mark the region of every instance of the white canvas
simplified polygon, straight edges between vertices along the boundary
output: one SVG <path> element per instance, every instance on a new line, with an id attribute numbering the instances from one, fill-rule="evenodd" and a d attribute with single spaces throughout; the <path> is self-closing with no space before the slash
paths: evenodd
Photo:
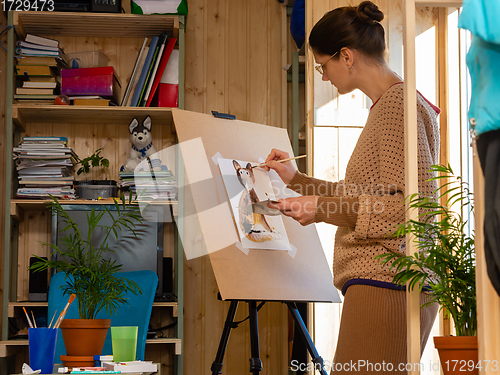
<path id="1" fill-rule="evenodd" d="M 255 203 L 269 199 L 273 200 L 276 199 L 268 172 L 261 168 L 250 168 L 253 164 L 247 161 L 228 159 L 218 159 L 218 163 L 229 200 L 240 240 L 244 248 L 255 249 L 280 250 L 290 251 L 291 247 L 281 215 L 274 216 L 258 214 L 242 209 L 242 207 Z"/>

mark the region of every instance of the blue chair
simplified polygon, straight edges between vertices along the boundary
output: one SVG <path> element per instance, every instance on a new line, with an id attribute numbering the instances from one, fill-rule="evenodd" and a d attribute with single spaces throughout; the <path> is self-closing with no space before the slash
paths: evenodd
<path id="1" fill-rule="evenodd" d="M 136 295 L 130 292 L 127 293 L 128 303 L 122 305 L 118 307 L 116 315 L 108 315 L 105 311 L 101 311 L 97 316 L 98 319 L 111 319 L 111 326 L 138 326 L 138 333 L 136 355 L 138 360 L 144 360 L 146 339 L 154 298 L 158 283 L 158 278 L 155 272 L 148 270 L 143 270 L 139 271 L 122 272 L 117 275 L 135 281 L 143 293 Z M 48 302 L 48 316 L 49 322 L 57 309 L 57 317 L 64 308 L 70 295 L 63 295 L 63 291 L 59 288 L 66 283 L 64 272 L 60 272 L 53 275 L 50 280 Z M 56 347 L 55 363 L 61 363 L 60 356 L 66 354 L 61 332 L 59 329 Z M 65 317 L 69 319 L 79 319 L 76 298 L 68 310 Z M 111 330 L 108 330 L 102 354 L 107 355 L 112 355 Z"/>

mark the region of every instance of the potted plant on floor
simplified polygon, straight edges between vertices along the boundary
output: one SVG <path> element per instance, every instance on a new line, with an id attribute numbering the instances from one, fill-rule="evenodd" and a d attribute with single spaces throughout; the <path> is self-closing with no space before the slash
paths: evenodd
<path id="1" fill-rule="evenodd" d="M 76 193 L 79 198 L 86 199 L 94 199 L 114 197 L 117 195 L 117 181 L 109 179 L 108 171 L 110 165 L 109 160 L 101 155 L 102 148 L 99 148 L 91 155 L 83 159 L 78 159 L 76 164 L 81 166 L 77 171 L 79 177 L 82 173 L 87 174 L 94 168 L 103 170 L 106 178 L 103 180 L 76 180 L 75 185 Z"/>
<path id="2" fill-rule="evenodd" d="M 444 373 L 454 373 L 447 371 L 469 370 L 473 373 L 478 373 L 476 366 L 478 362 L 477 349 L 477 336 L 475 265 L 474 231 L 467 235 L 468 225 L 467 215 L 473 213 L 473 194 L 460 176 L 455 177 L 450 166 L 439 165 L 431 167 L 431 171 L 438 176 L 430 180 L 449 179 L 435 193 L 435 197 L 423 197 L 416 194 L 408 197 L 410 209 L 418 209 L 419 219 L 406 222 L 399 226 L 396 237 L 411 235 L 420 251 L 410 256 L 399 253 L 388 253 L 378 256 L 384 265 L 388 265 L 397 272 L 393 281 L 401 286 L 408 282 L 411 289 L 418 288 L 422 291 L 424 287 L 430 290 L 430 303 L 438 303 L 447 316 L 451 316 L 456 332 L 456 337 L 434 337 L 434 342 L 439 353 Z M 452 348 L 461 348 L 457 357 L 450 357 Z M 446 202 L 442 205 L 439 200 L 446 197 Z"/>
<path id="3" fill-rule="evenodd" d="M 60 325 L 68 356 L 85 356 L 101 354 L 106 336 L 110 323 L 110 319 L 95 319 L 98 313 L 103 310 L 110 314 L 114 314 L 119 305 L 126 303 L 125 293 L 130 292 L 135 294 L 142 293 L 135 282 L 115 275 L 121 270 L 122 265 L 106 256 L 112 251 L 108 243 L 112 235 L 118 238 L 118 231 L 128 231 L 135 235 L 136 225 L 143 222 L 139 207 L 133 204 L 131 194 L 127 201 L 122 194 L 121 201 L 114 200 L 116 212 L 115 216 L 105 205 L 100 212 L 94 208 L 88 212 L 86 225 L 89 233 L 84 236 L 80 227 L 62 206 L 57 199 L 53 197 L 49 205 L 61 220 L 62 226 L 61 232 L 65 233 L 60 239 L 59 245 L 55 244 L 45 244 L 52 248 L 52 257 L 48 259 L 37 256 L 38 260 L 29 268 L 35 271 L 41 271 L 49 268 L 66 273 L 65 284 L 62 288 L 66 295 L 76 294 L 77 304 L 80 319 L 64 319 Z M 66 328 L 77 327 L 78 332 L 85 332 L 81 327 L 88 326 L 93 327 L 103 327 L 93 330 L 89 340 L 72 337 L 71 333 L 66 332 Z M 91 240 L 94 231 L 101 231 L 104 240 L 98 245 L 93 244 Z M 106 225 L 100 221 L 105 217 L 110 217 L 110 224 Z M 82 343 L 97 344 L 97 347 L 85 347 Z"/>

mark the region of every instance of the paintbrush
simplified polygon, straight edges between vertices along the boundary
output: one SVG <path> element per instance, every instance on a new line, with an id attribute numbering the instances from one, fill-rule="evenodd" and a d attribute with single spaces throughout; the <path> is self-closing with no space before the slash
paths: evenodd
<path id="1" fill-rule="evenodd" d="M 33 322 L 34 328 L 37 328 L 36 321 L 32 310 L 31 309 L 31 314 L 33 318 Z"/>
<path id="2" fill-rule="evenodd" d="M 53 317 L 48 327 L 49 328 L 50 328 L 55 317 L 57 312 L 57 310 L 55 310 Z"/>
<path id="3" fill-rule="evenodd" d="M 279 160 L 275 160 L 276 162 L 280 162 L 279 163 L 288 161 L 303 158 L 307 156 L 308 155 L 302 155 L 298 156 L 290 158 Z M 265 162 L 251 167 L 253 170 L 253 168 L 266 166 L 266 164 Z"/>
<path id="4" fill-rule="evenodd" d="M 76 297 L 76 295 L 75 294 L 71 294 L 69 298 L 68 302 L 58 318 L 54 326 L 55 329 L 59 328 L 60 325 L 69 307 L 73 301 Z"/>
<path id="5" fill-rule="evenodd" d="M 26 310 L 24 306 L 23 308 L 23 312 L 24 310 L 28 323 L 30 328 L 34 328 L 30 320 L 29 315 L 28 315 Z"/>

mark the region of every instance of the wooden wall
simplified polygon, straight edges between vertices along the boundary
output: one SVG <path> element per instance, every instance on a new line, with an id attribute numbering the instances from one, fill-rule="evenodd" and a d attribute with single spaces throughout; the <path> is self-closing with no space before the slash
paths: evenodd
<path id="1" fill-rule="evenodd" d="M 190 0 L 186 31 L 185 106 L 187 110 L 209 113 L 213 110 L 235 114 L 238 119 L 276 126 L 286 126 L 286 114 L 283 110 L 283 76 L 282 65 L 283 21 L 286 16 L 284 8 L 275 0 L 236 1 L 232 0 Z M 215 357 L 229 303 L 217 300 L 217 287 L 208 257 L 185 262 L 184 357 L 184 373 L 196 375 L 209 372 L 211 364 Z M 125 140 L 116 126 L 89 126 L 70 131 L 59 125 L 31 123 L 27 128 L 25 136 L 56 132 L 67 136 L 78 154 L 84 155 L 104 145 L 104 153 L 113 164 L 120 164 L 126 159 Z M 287 374 L 287 328 L 288 317 L 285 305 L 274 303 L 265 305 L 259 314 L 260 351 L 264 366 L 263 374 Z M 48 242 L 50 222 L 47 212 L 28 212 L 20 226 L 19 253 L 22 260 L 18 266 L 18 301 L 27 299 L 27 274 L 24 266 L 32 253 L 44 254 L 48 251 L 39 242 Z M 135 52 L 142 41 L 138 38 L 129 38 L 118 41 L 107 38 L 60 38 L 61 46 L 68 52 L 105 49 L 123 82 L 134 61 L 121 58 L 128 51 Z M 224 374 L 248 373 L 249 369 L 250 341 L 247 321 L 232 333 L 224 362 Z M 172 364 L 171 347 L 161 345 L 149 346 L 146 350 L 171 368 Z M 161 134 L 158 128 L 152 131 L 158 148 L 166 147 L 173 141 L 171 134 Z M 0 86 L 5 87 L 6 54 L 0 56 Z M 3 91 L 0 95 L 1 127 L 5 129 L 5 99 Z M 246 318 L 247 306 L 241 303 L 236 319 Z M 5 165 L 5 151 L 0 137 L 0 162 Z M 163 317 L 153 316 L 154 321 L 163 321 Z M 0 180 L 4 181 L 3 172 L 0 168 Z M 3 189 L 3 182 L 0 186 L 0 197 Z M 0 208 L 2 212 L 4 203 L 2 199 Z M 164 367 L 161 372 L 170 372 Z M 3 228 L 3 215 L 0 222 Z"/>
<path id="2" fill-rule="evenodd" d="M 282 69 L 282 23 L 285 16 L 284 9 L 276 0 L 189 0 L 189 12 L 186 29 L 185 98 L 186 110 L 208 113 L 212 110 L 234 114 L 238 119 L 275 126 L 282 126 L 286 121 L 283 116 Z M 185 261 L 184 280 L 185 311 L 184 316 L 184 373 L 196 375 L 208 373 L 216 354 L 229 303 L 217 300 L 217 286 L 208 257 Z M 287 374 L 287 312 L 285 306 L 277 303 L 265 304 L 259 315 L 260 353 L 264 367 L 262 374 Z M 243 374 L 249 372 L 250 345 L 248 321 L 231 333 L 223 367 L 223 374 Z M 246 304 L 240 304 L 236 319 L 244 319 L 248 311 Z"/>

